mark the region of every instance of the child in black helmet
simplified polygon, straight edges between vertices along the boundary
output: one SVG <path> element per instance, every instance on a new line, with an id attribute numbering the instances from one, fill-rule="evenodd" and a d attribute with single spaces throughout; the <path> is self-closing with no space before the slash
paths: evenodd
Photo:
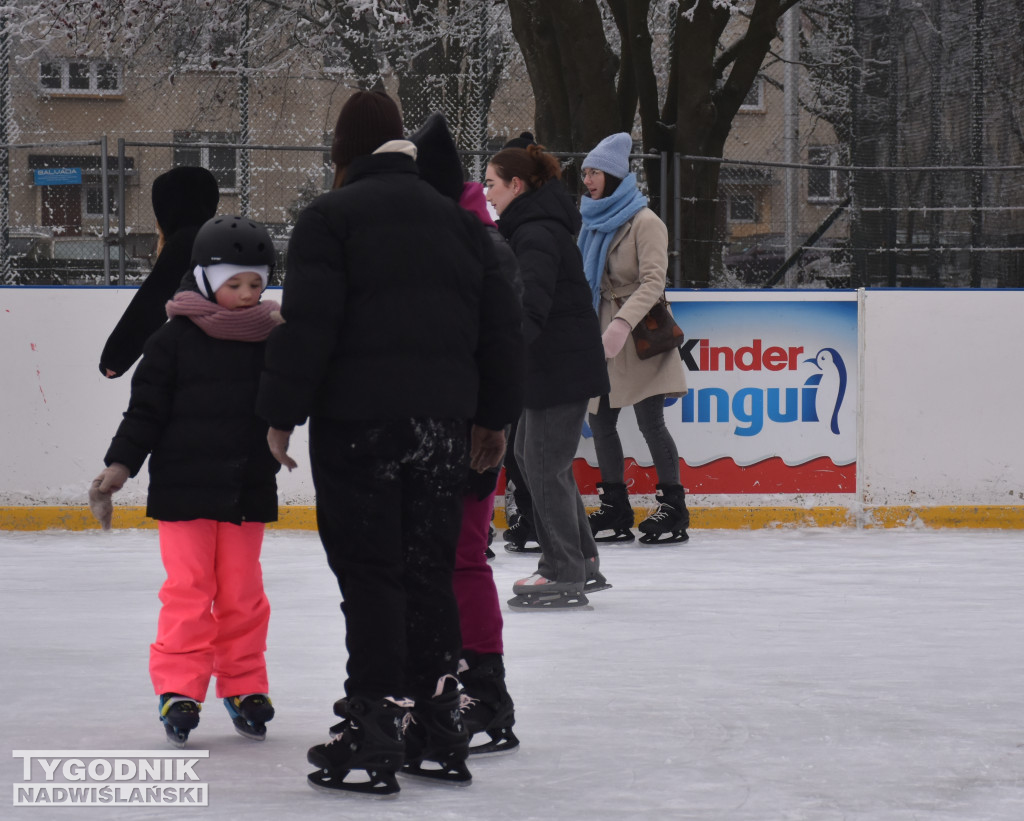
<path id="1" fill-rule="evenodd" d="M 129 406 L 104 458 L 107 466 L 93 482 L 89 502 L 104 528 L 110 527 L 111 495 L 150 458 L 147 515 L 158 520 L 160 547 L 167 578 L 160 592 L 161 605 L 156 641 L 150 647 L 150 673 L 169 740 L 180 748 L 196 724 L 212 676 L 238 733 L 260 741 L 265 737 L 266 723 L 273 716 L 264 657 L 270 609 L 264 590 L 259 560 L 265 523 L 277 520 L 276 474 L 280 466 L 268 450 L 266 425 L 253 412 L 267 337 L 280 320 L 278 304 L 259 301 L 275 262 L 272 241 L 264 226 L 236 215 L 210 219 L 199 229 L 193 248 L 193 275 L 166 306 L 170 321 L 149 338 L 132 380 Z"/>

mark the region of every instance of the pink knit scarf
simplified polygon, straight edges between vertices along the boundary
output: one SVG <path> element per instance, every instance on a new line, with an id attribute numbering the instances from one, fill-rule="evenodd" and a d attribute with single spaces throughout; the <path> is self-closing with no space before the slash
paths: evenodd
<path id="1" fill-rule="evenodd" d="M 186 316 L 208 335 L 218 339 L 248 342 L 257 342 L 265 340 L 276 326 L 284 321 L 280 314 L 280 305 L 273 301 L 263 301 L 250 308 L 239 310 L 228 310 L 192 291 L 182 291 L 165 304 L 168 317 Z"/>

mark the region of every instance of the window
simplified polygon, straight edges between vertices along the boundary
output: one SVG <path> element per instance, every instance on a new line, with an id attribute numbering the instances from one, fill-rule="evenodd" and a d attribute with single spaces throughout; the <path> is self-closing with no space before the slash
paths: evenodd
<path id="1" fill-rule="evenodd" d="M 753 194 L 728 194 L 728 218 L 730 222 L 739 223 L 751 223 L 756 222 L 756 202 Z"/>
<path id="2" fill-rule="evenodd" d="M 111 61 L 79 61 L 52 60 L 41 62 L 39 70 L 40 86 L 48 92 L 68 95 L 97 96 L 113 96 L 121 94 L 121 68 L 119 64 Z"/>
<path id="3" fill-rule="evenodd" d="M 837 202 L 840 198 L 840 192 L 845 180 L 839 171 L 833 168 L 824 167 L 819 169 L 807 169 L 807 198 L 809 202 Z M 809 146 L 808 151 L 808 161 L 809 165 L 832 166 L 837 165 L 838 157 L 835 146 Z"/>
<path id="4" fill-rule="evenodd" d="M 84 216 L 93 217 L 101 218 L 103 214 L 103 192 L 101 183 L 83 183 L 84 209 Z M 108 185 L 108 212 L 112 217 L 117 215 L 117 189 L 115 185 Z"/>
<path id="5" fill-rule="evenodd" d="M 213 30 L 206 26 L 196 26 L 185 21 L 180 25 L 175 41 L 175 54 L 185 70 L 198 72 L 215 71 L 236 66 L 238 61 L 237 34 L 231 31 Z"/>
<path id="6" fill-rule="evenodd" d="M 173 165 L 201 166 L 210 170 L 216 179 L 221 193 L 232 192 L 237 189 L 238 171 L 238 150 L 230 145 L 217 145 L 221 143 L 228 144 L 237 143 L 238 135 L 233 133 L 218 132 L 175 131 L 174 136 Z"/>
<path id="7" fill-rule="evenodd" d="M 764 86 L 763 77 L 757 77 L 740 106 L 740 111 L 755 112 L 764 112 Z"/>

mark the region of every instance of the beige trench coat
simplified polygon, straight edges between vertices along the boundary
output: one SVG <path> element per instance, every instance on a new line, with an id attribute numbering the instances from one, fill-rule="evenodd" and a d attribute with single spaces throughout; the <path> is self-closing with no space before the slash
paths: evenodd
<path id="1" fill-rule="evenodd" d="M 600 324 L 602 333 L 615 317 L 621 317 L 633 328 L 646 314 L 665 290 L 667 267 L 667 229 L 659 217 L 646 206 L 619 228 L 612 240 L 601 285 Z M 678 397 L 687 393 L 685 370 L 676 350 L 644 360 L 637 358 L 633 341 L 630 336 L 619 355 L 607 361 L 611 386 L 609 401 L 611 407 L 620 408 L 630 406 L 648 397 L 659 394 Z M 590 400 L 588 412 L 596 413 L 600 397 Z M 623 301 L 621 308 L 616 304 L 616 298 Z"/>

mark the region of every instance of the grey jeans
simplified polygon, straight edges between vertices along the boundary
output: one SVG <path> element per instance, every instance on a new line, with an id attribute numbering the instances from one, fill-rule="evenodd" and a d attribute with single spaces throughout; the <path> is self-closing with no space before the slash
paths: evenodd
<path id="1" fill-rule="evenodd" d="M 597 556 L 597 546 L 592 535 L 584 505 L 574 478 L 572 466 L 586 412 L 587 400 L 541 409 L 525 409 L 520 419 L 515 442 L 515 453 L 533 501 L 534 523 L 542 550 L 537 572 L 555 582 L 578 582 L 581 591 L 586 577 L 585 559 Z"/>
<path id="2" fill-rule="evenodd" d="M 633 405 L 638 425 L 651 453 L 659 483 L 677 485 L 681 482 L 678 449 L 665 424 L 664 415 L 664 403 L 665 395 L 661 394 L 649 397 Z M 589 422 L 593 435 L 599 470 L 603 481 L 613 483 L 622 483 L 624 479 L 624 456 L 617 428 L 620 408 L 610 408 L 607 394 L 601 398 L 597 414 L 589 414 Z"/>

